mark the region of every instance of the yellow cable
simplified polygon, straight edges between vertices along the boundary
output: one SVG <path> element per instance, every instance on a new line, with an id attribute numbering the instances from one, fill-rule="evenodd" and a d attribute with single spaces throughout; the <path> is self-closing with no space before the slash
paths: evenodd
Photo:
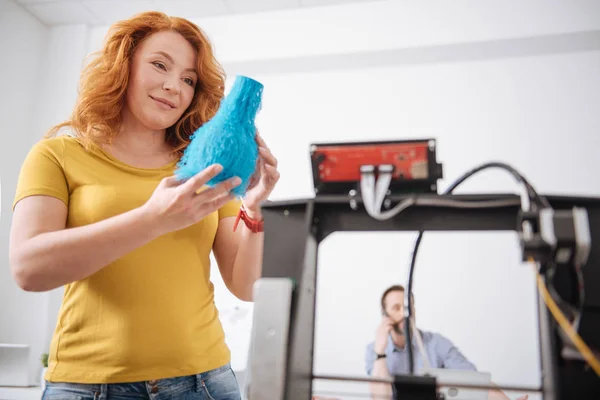
<path id="1" fill-rule="evenodd" d="M 533 259 L 529 257 L 529 261 L 532 262 L 536 276 L 537 285 L 546 305 L 560 326 L 571 340 L 583 357 L 596 373 L 600 377 L 600 361 L 595 356 L 590 348 L 585 343 L 571 325 L 552 298 L 541 276 L 537 270 Z"/>

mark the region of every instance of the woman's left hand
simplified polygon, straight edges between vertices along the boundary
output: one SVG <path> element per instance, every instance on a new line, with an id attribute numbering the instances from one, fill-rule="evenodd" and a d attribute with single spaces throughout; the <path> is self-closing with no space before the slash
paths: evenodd
<path id="1" fill-rule="evenodd" d="M 242 200 L 244 207 L 250 218 L 257 219 L 263 219 L 260 210 L 261 203 L 268 199 L 280 177 L 277 167 L 278 162 L 258 132 L 256 133 L 256 141 L 258 145 L 259 154 L 257 170 L 250 182 L 246 194 Z"/>

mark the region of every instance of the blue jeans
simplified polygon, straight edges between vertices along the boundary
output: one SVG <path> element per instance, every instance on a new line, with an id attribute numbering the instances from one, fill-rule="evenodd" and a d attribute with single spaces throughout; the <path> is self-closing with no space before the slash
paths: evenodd
<path id="1" fill-rule="evenodd" d="M 110 384 L 86 384 L 47 382 L 41 400 L 159 400 L 241 400 L 240 388 L 234 373 L 229 364 L 222 367 L 203 373 L 195 375 L 150 381 Z"/>

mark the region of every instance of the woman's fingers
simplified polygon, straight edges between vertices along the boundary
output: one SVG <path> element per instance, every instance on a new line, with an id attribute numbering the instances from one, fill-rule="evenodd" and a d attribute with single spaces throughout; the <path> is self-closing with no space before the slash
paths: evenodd
<path id="1" fill-rule="evenodd" d="M 264 147 L 268 148 L 267 144 L 257 131 L 256 135 L 255 136 L 257 144 L 261 147 Z"/>
<path id="2" fill-rule="evenodd" d="M 256 137 L 256 141 L 259 147 L 259 152 L 263 158 L 267 161 L 267 163 L 272 165 L 276 167 L 278 162 L 276 158 L 273 155 L 268 146 L 262 137 L 257 132 Z"/>
<path id="3" fill-rule="evenodd" d="M 277 167 L 278 161 L 268 148 L 264 147 L 260 146 L 262 147 L 259 147 L 259 152 L 261 156 L 261 158 L 265 160 L 266 163 L 271 165 Z"/>
<path id="4" fill-rule="evenodd" d="M 199 203 L 209 202 L 214 200 L 224 195 L 229 195 L 229 192 L 241 184 L 241 179 L 238 177 L 233 177 L 222 182 L 212 187 L 202 191 L 196 195 L 195 201 Z"/>
<path id="5" fill-rule="evenodd" d="M 272 182 L 276 182 L 280 179 L 280 174 L 276 167 L 272 165 L 266 164 L 265 163 L 264 167 L 268 181 L 272 183 Z"/>
<path id="6" fill-rule="evenodd" d="M 216 176 L 222 171 L 223 167 L 218 164 L 213 164 L 198 173 L 192 177 L 187 181 L 180 186 L 180 190 L 184 193 L 192 195 L 196 195 L 199 190 L 209 181 Z"/>
<path id="7" fill-rule="evenodd" d="M 234 199 L 236 196 L 228 192 L 224 192 L 208 200 L 199 203 L 199 212 L 204 215 L 210 214 L 215 211 L 222 207 L 228 202 Z"/>

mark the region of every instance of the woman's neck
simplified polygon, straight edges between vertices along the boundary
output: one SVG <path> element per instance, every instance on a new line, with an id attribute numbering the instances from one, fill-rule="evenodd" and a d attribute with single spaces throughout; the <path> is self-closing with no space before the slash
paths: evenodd
<path id="1" fill-rule="evenodd" d="M 169 146 L 166 142 L 166 129 L 152 130 L 145 126 L 126 108 L 121 112 L 121 125 L 118 133 L 109 146 L 136 156 L 150 156 L 163 155 L 171 150 Z"/>
<path id="2" fill-rule="evenodd" d="M 156 132 L 148 131 L 122 130 L 113 140 L 109 147 L 121 150 L 136 156 L 152 156 L 163 155 L 170 152 L 171 150 L 165 140 L 165 132 L 155 131 Z"/>
<path id="3" fill-rule="evenodd" d="M 110 146 L 121 150 L 136 156 L 150 156 L 163 155 L 171 150 L 169 146 L 166 142 L 166 129 L 153 130 L 145 126 L 126 109 L 121 113 L 121 124 L 118 134 L 114 138 Z"/>
<path id="4" fill-rule="evenodd" d="M 146 128 L 128 124 L 123 124 L 119 132 L 113 139 L 110 144 L 106 144 L 102 146 L 103 150 L 122 162 L 135 167 L 142 168 L 157 168 L 162 167 L 176 160 L 177 156 L 165 140 L 165 130 L 153 131 Z"/>

